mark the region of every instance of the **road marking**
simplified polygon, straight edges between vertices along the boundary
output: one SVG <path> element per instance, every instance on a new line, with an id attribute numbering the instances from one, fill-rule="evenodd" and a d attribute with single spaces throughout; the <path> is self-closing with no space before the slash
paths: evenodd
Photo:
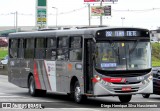
<path id="1" fill-rule="evenodd" d="M 0 98 L 2 98 L 6 97 L 4 98 L 9 97 L 20 97 L 24 98 L 21 96 L 15 95 L 4 93 L 0 93 Z"/>
<path id="2" fill-rule="evenodd" d="M 13 96 L 15 95 L 11 96 L 13 95 L 6 96 L 2 96 L 4 95 L 0 96 L 0 98 L 9 98 L 7 97 L 11 98 L 18 97 L 22 97 L 20 96 Z"/>

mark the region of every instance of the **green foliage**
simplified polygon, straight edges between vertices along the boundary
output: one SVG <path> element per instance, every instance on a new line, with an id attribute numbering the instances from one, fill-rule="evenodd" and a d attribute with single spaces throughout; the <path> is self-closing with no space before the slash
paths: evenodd
<path id="1" fill-rule="evenodd" d="M 152 43 L 152 65 L 153 67 L 158 66 L 160 66 L 160 43 Z"/>
<path id="2" fill-rule="evenodd" d="M 3 59 L 7 54 L 8 56 L 8 49 L 6 48 L 0 48 L 0 60 Z"/>

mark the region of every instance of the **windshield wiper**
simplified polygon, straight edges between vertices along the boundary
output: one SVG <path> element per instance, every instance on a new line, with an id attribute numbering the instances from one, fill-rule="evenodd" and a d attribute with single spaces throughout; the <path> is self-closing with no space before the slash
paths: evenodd
<path id="1" fill-rule="evenodd" d="M 113 42 L 112 41 L 108 42 L 110 43 L 110 45 L 114 52 L 118 57 L 119 64 L 120 62 L 120 58 L 119 51 L 119 47 L 117 45 L 117 51 L 114 45 L 113 47 L 112 44 Z M 115 44 L 116 43 L 114 43 L 114 44 Z"/>
<path id="2" fill-rule="evenodd" d="M 111 41 L 109 42 L 111 47 L 116 55 L 119 56 L 119 46 L 118 48 L 118 52 L 115 48 L 115 46 L 112 46 L 112 44 L 113 42 Z M 114 43 L 114 44 L 115 44 L 116 43 Z"/>
<path id="3" fill-rule="evenodd" d="M 129 54 L 133 53 L 133 52 L 136 48 L 139 42 L 138 39 L 134 44 L 132 48 L 129 50 Z"/>

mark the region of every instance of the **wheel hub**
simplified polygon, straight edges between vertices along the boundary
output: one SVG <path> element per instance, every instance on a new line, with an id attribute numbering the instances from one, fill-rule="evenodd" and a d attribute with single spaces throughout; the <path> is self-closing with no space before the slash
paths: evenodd
<path id="1" fill-rule="evenodd" d="M 80 95 L 81 90 L 80 92 L 80 87 L 76 87 L 75 90 L 75 95 L 77 100 L 80 100 L 81 96 Z"/>

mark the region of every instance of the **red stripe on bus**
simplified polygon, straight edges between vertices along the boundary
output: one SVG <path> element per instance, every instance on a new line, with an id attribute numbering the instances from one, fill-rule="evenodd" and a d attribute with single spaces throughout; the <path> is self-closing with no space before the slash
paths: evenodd
<path id="1" fill-rule="evenodd" d="M 38 75 L 37 67 L 35 61 L 34 63 L 34 75 L 36 86 L 37 89 L 41 89 L 41 86 L 40 81 Z"/>
<path id="2" fill-rule="evenodd" d="M 102 78 L 104 81 L 116 83 L 121 83 L 122 82 L 123 78 Z M 126 80 L 123 81 L 124 83 L 125 81 Z"/>
<path id="3" fill-rule="evenodd" d="M 98 82 L 99 81 L 95 78 L 93 78 L 92 81 L 94 83 Z"/>

